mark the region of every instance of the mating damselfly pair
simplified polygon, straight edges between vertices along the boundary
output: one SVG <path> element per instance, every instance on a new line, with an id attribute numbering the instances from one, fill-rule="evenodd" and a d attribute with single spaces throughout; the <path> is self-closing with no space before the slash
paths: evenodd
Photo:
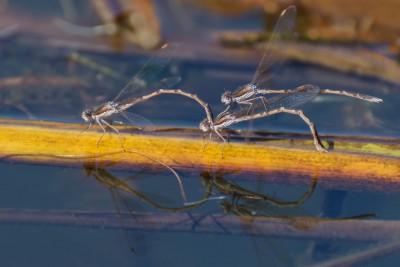
<path id="1" fill-rule="evenodd" d="M 312 100 L 320 94 L 333 94 L 346 96 L 377 103 L 382 102 L 381 98 L 341 90 L 321 89 L 315 85 L 303 85 L 294 89 L 284 90 L 277 90 L 263 87 L 264 83 L 270 79 L 272 75 L 271 70 L 273 66 L 278 70 L 282 62 L 272 47 L 281 41 L 288 41 L 295 38 L 294 30 L 296 23 L 296 6 L 288 6 L 281 14 L 272 33 L 270 42 L 263 54 L 258 67 L 251 82 L 240 87 L 234 92 L 228 91 L 222 94 L 221 101 L 229 106 L 214 119 L 211 110 L 207 104 L 195 95 L 179 89 L 169 89 L 178 83 L 181 79 L 177 76 L 163 78 L 159 77 L 162 71 L 168 66 L 176 52 L 177 44 L 168 44 L 163 46 L 157 54 L 153 56 L 120 92 L 114 100 L 105 103 L 93 109 L 86 109 L 82 114 L 82 118 L 90 123 L 89 127 L 94 123 L 98 123 L 104 132 L 97 144 L 99 144 L 106 131 L 103 125 L 108 126 L 118 134 L 122 148 L 123 143 L 118 131 L 108 120 L 109 116 L 116 114 L 121 115 L 136 125 L 152 129 L 152 124 L 144 117 L 126 112 L 127 109 L 137 104 L 160 94 L 179 94 L 193 99 L 203 106 L 208 117 L 200 123 L 200 129 L 205 132 L 216 133 L 225 143 L 225 139 L 221 134 L 221 130 L 235 123 L 261 118 L 280 113 L 286 113 L 296 115 L 303 119 L 309 127 L 312 133 L 316 150 L 326 152 L 319 139 L 315 126 L 307 116 L 298 107 Z M 279 94 L 267 99 L 266 94 Z M 246 108 L 238 107 L 246 105 Z M 147 95 L 142 94 L 149 91 Z"/>

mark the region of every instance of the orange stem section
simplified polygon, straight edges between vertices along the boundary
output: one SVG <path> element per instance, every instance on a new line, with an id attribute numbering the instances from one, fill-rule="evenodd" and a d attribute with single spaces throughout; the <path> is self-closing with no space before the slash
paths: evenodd
<path id="1" fill-rule="evenodd" d="M 198 137 L 185 137 L 185 132 L 176 130 L 182 137 L 161 136 L 157 132 L 152 135 L 127 133 L 121 134 L 126 152 L 121 147 L 118 136 L 114 133 L 106 134 L 97 149 L 96 144 L 101 135 L 97 128 L 78 134 L 83 129 L 83 125 L 44 122 L 4 120 L 0 121 L 0 155 L 4 158 L 33 162 L 50 162 L 54 164 L 82 164 L 93 158 L 100 158 L 107 161 L 118 162 L 118 166 L 132 167 L 136 165 L 151 164 L 158 164 L 141 155 L 146 154 L 174 168 L 209 170 L 219 169 L 262 174 L 266 176 L 272 176 L 281 173 L 285 173 L 289 176 L 304 175 L 310 177 L 318 170 L 320 176 L 357 184 L 361 181 L 380 181 L 391 184 L 400 182 L 400 146 L 397 141 L 390 145 L 377 142 L 371 143 L 335 142 L 334 149 L 327 153 L 322 153 L 315 151 L 311 138 L 307 141 L 292 141 L 288 140 L 259 142 L 255 144 L 236 143 L 224 144 L 218 141 L 204 141 L 199 132 Z"/>

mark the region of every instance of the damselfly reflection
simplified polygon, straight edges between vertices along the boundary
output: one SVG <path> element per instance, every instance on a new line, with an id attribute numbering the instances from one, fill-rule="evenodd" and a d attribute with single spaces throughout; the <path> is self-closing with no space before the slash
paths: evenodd
<path id="1" fill-rule="evenodd" d="M 132 216 L 127 219 L 135 221 L 135 224 L 139 225 L 141 224 L 140 219 L 133 215 L 142 210 L 139 204 L 135 203 L 135 205 L 131 204 L 130 205 L 130 201 L 126 200 L 122 194 L 120 190 L 121 186 L 117 179 L 104 169 L 107 166 L 101 166 L 97 165 L 93 162 L 88 162 L 83 166 L 85 172 L 87 176 L 93 175 L 104 187 L 108 189 L 111 195 L 114 206 L 118 216 L 125 239 L 126 239 L 131 251 L 137 254 L 141 255 L 146 252 L 145 243 L 145 238 L 143 232 L 139 230 L 131 231 L 128 233 L 125 223 L 126 218 L 121 214 L 125 211 Z"/>
<path id="2" fill-rule="evenodd" d="M 284 212 L 285 208 L 297 208 L 313 195 L 318 178 L 317 171 L 312 178 L 308 190 L 296 200 L 292 201 L 286 201 L 280 200 L 276 197 L 271 197 L 253 190 L 247 189 L 236 183 L 227 179 L 223 176 L 229 173 L 218 169 L 214 174 L 210 171 L 202 172 L 200 176 L 203 184 L 205 184 L 212 188 L 216 194 L 221 194 L 226 197 L 219 203 L 224 215 L 218 215 L 214 213 L 209 213 L 199 217 L 195 221 L 196 227 L 201 227 L 201 223 L 206 217 L 210 216 L 218 228 L 219 226 L 223 232 L 229 233 L 234 229 L 231 229 L 232 224 L 223 224 L 220 219 L 227 216 L 228 213 L 232 213 L 240 219 L 237 222 L 241 227 L 244 234 L 251 238 L 255 245 L 255 250 L 257 254 L 257 258 L 261 262 L 263 257 L 261 255 L 272 252 L 273 259 L 277 258 L 286 261 L 287 257 L 280 258 L 278 255 L 283 254 L 277 250 L 281 247 L 278 242 L 274 242 L 267 237 L 266 229 L 258 229 L 257 223 L 253 224 L 254 221 L 263 217 L 268 218 L 279 218 L 279 215 L 271 213 L 271 209 L 275 208 L 279 211 Z M 259 247 L 256 243 L 256 238 L 262 238 L 268 246 L 269 250 L 259 253 Z M 230 222 L 234 221 L 234 218 L 231 218 Z M 285 249 L 280 250 L 285 251 Z"/>
<path id="3" fill-rule="evenodd" d="M 125 192 L 132 197 L 136 197 L 149 205 L 159 210 L 172 211 L 184 211 L 192 209 L 206 202 L 210 194 L 210 188 L 206 189 L 202 198 L 198 201 L 190 205 L 186 205 L 186 195 L 184 191 L 180 177 L 172 168 L 165 164 L 153 158 L 142 153 L 139 154 L 146 156 L 150 160 L 155 162 L 168 170 L 174 175 L 177 180 L 184 204 L 180 206 L 180 205 L 173 206 L 165 205 L 161 204 L 147 196 L 145 193 L 141 192 L 133 186 L 131 183 L 134 178 L 130 177 L 123 179 L 118 178 L 109 171 L 107 170 L 113 167 L 118 163 L 112 162 L 102 162 L 98 163 L 91 161 L 85 164 L 84 167 L 87 173 L 94 175 L 99 182 L 104 185 L 108 188 L 113 188 Z M 132 153 L 138 153 L 135 151 L 126 151 Z"/>
<path id="4" fill-rule="evenodd" d="M 293 257 L 287 252 L 288 244 L 282 239 L 275 239 L 276 236 L 286 236 L 289 232 L 300 235 L 306 233 L 313 233 L 318 231 L 319 226 L 323 227 L 330 224 L 343 222 L 352 220 L 357 221 L 376 218 L 376 214 L 362 214 L 348 217 L 334 218 L 325 218 L 311 217 L 308 212 L 299 206 L 295 206 L 288 209 L 279 208 L 272 206 L 258 200 L 248 200 L 233 202 L 225 201 L 221 202 L 221 207 L 226 214 L 233 214 L 239 218 L 244 233 L 252 240 L 256 254 L 261 266 L 277 265 L 278 266 L 296 266 L 299 261 L 304 260 L 304 257 Z M 312 262 L 319 261 L 313 257 L 313 253 L 305 252 L 313 247 L 304 247 L 304 253 L 300 253 L 301 256 L 307 255 L 307 261 Z M 279 227 L 275 226 L 279 223 Z"/>
<path id="5" fill-rule="evenodd" d="M 281 236 L 287 237 L 289 233 L 296 235 L 301 235 L 305 232 L 310 232 L 314 230 L 319 223 L 339 221 L 354 219 L 365 219 L 377 217 L 375 214 L 363 214 L 351 217 L 335 218 L 320 218 L 311 216 L 309 211 L 305 210 L 302 205 L 313 196 L 316 186 L 319 172 L 315 171 L 308 186 L 308 190 L 291 201 L 280 200 L 278 196 L 268 196 L 260 191 L 260 188 L 254 191 L 246 188 L 226 178 L 227 172 L 221 171 L 215 173 L 209 172 L 204 172 L 200 175 L 204 184 L 211 184 L 215 194 L 221 194 L 227 196 L 218 203 L 223 212 L 212 212 L 196 217 L 195 224 L 196 229 L 200 229 L 204 227 L 202 223 L 209 224 L 211 220 L 217 228 L 223 233 L 235 235 L 239 232 L 235 224 L 239 224 L 242 233 L 252 240 L 255 246 L 254 250 L 260 263 L 263 262 L 260 266 L 267 266 L 264 261 L 269 263 L 277 261 L 276 265 L 291 266 L 296 259 L 287 256 L 287 246 L 282 239 L 280 240 L 272 237 Z"/>
<path id="6" fill-rule="evenodd" d="M 118 114 L 122 116 L 131 123 L 145 130 L 153 130 L 154 127 L 150 121 L 143 117 L 138 115 L 126 112 L 125 110 L 131 107 L 133 102 L 146 90 L 151 91 L 155 88 L 167 88 L 171 87 L 179 82 L 181 78 L 177 76 L 162 79 L 158 78 L 161 73 L 171 61 L 177 48 L 177 44 L 166 44 L 161 49 L 161 50 L 148 61 L 131 80 L 119 93 L 113 100 L 105 103 L 95 108 L 91 108 L 85 109 L 82 113 L 82 118 L 86 121 L 90 123 L 87 129 L 91 127 L 93 123 L 97 123 L 102 128 L 103 132 L 97 143 L 97 148 L 106 132 L 104 125 L 107 126 L 117 133 L 123 150 L 124 148 L 122 140 L 118 130 L 112 126 L 109 117 L 112 115 Z"/>
<path id="7" fill-rule="evenodd" d="M 200 128 L 205 132 L 215 132 L 225 143 L 226 141 L 222 136 L 220 132 L 222 129 L 236 123 L 265 117 L 280 113 L 286 113 L 299 116 L 308 125 L 313 136 L 314 144 L 317 150 L 321 152 L 328 152 L 321 143 L 315 126 L 309 118 L 299 109 L 293 109 L 313 100 L 317 96 L 321 94 L 334 94 L 347 96 L 371 102 L 378 103 L 382 102 L 383 100 L 379 98 L 367 95 L 344 91 L 338 91 L 327 89 L 321 89 L 314 85 L 304 85 L 292 90 L 285 90 L 273 91 L 282 94 L 269 99 L 264 99 L 256 104 L 252 104 L 250 109 L 235 111 L 226 110 L 219 114 L 211 123 L 208 119 L 204 119 L 200 124 Z"/>
<path id="8" fill-rule="evenodd" d="M 210 172 L 202 172 L 200 176 L 203 184 L 205 184 L 212 188 L 216 189 L 220 193 L 226 196 L 231 196 L 233 201 L 236 201 L 240 199 L 254 200 L 258 200 L 278 207 L 285 207 L 296 206 L 300 205 L 304 202 L 313 194 L 318 178 L 317 174 L 312 177 L 309 187 L 308 191 L 301 196 L 298 200 L 292 201 L 282 201 L 274 197 L 270 197 L 268 196 L 245 188 L 223 177 L 224 172 L 220 170 L 214 174 Z"/>
<path id="9" fill-rule="evenodd" d="M 171 211 L 186 211 L 199 206 L 206 202 L 210 194 L 210 190 L 205 191 L 203 199 L 192 205 L 170 206 L 158 203 L 154 198 L 161 199 L 166 203 L 171 201 L 165 197 L 156 195 L 153 193 L 146 193 L 142 192 L 133 185 L 139 180 L 143 181 L 144 175 L 154 175 L 158 172 L 154 170 L 148 173 L 143 173 L 137 172 L 132 176 L 121 178 L 116 177 L 109 169 L 115 168 L 118 163 L 111 161 L 103 161 L 94 157 L 83 165 L 86 176 L 92 175 L 107 189 L 110 191 L 115 208 L 117 212 L 125 236 L 132 251 L 138 254 L 144 254 L 144 235 L 140 230 L 134 231 L 133 240 L 127 229 L 133 220 L 137 224 L 139 229 L 144 228 L 152 228 L 148 225 L 150 213 L 145 213 L 140 202 L 143 202 L 158 210 Z M 186 196 L 179 176 L 174 169 L 160 161 L 150 156 L 140 152 L 134 151 L 127 151 L 126 153 L 137 153 L 170 172 L 174 175 L 178 182 L 184 203 L 186 203 Z M 147 222 L 145 226 L 140 226 L 143 220 Z M 139 212 L 141 216 L 134 216 Z"/>
<path id="10" fill-rule="evenodd" d="M 240 185 L 224 177 L 228 173 L 224 171 L 220 170 L 214 173 L 210 171 L 205 171 L 200 174 L 200 178 L 203 184 L 207 186 L 208 190 L 215 190 L 214 194 L 225 196 L 224 198 L 211 198 L 208 200 L 215 199 L 222 199 L 221 203 L 221 207 L 225 207 L 227 211 L 232 210 L 228 207 L 240 206 L 241 205 L 247 206 L 247 215 L 267 215 L 271 210 L 272 206 L 279 210 L 285 210 L 285 208 L 295 208 L 300 206 L 308 200 L 313 194 L 315 190 L 319 176 L 318 175 L 318 171 L 315 171 L 309 182 L 308 190 L 294 200 L 282 200 L 275 196 L 267 196 L 267 195 L 253 190 L 247 189 Z M 375 216 L 374 214 L 364 214 L 353 217 L 347 217 L 343 219 L 356 218 L 367 218 Z M 231 202 L 228 201 L 230 196 Z"/>

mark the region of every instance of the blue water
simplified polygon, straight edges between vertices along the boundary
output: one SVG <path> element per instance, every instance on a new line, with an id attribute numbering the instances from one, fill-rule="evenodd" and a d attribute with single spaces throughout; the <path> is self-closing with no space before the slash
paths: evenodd
<path id="1" fill-rule="evenodd" d="M 242 234 L 234 235 L 222 225 L 211 225 L 211 232 L 196 231 L 208 218 L 229 216 L 220 207 L 224 200 L 233 203 L 231 198 L 211 200 L 194 210 L 177 212 L 160 211 L 136 196 L 114 189 L 114 194 L 93 176 L 85 173 L 84 167 L 79 165 L 61 166 L 21 163 L 8 158 L 0 161 L 2 176 L 0 180 L 0 218 L 11 210 L 19 212 L 23 216 L 11 221 L 0 221 L 0 266 L 134 266 L 304 266 L 359 253 L 393 241 L 388 239 L 363 241 L 350 238 L 294 237 L 288 232 L 254 235 Z M 80 114 L 83 109 L 114 98 L 127 81 L 115 79 L 66 60 L 68 49 L 56 48 L 41 49 L 17 39 L 0 40 L 0 77 L 40 75 L 57 75 L 89 81 L 90 86 L 76 86 L 65 84 L 58 87 L 43 83 L 36 85 L 1 89 L 0 113 L 3 118 L 29 118 L 56 121 L 81 122 Z M 325 88 L 353 91 L 384 98 L 384 102 L 380 104 L 367 103 L 338 96 L 322 96 L 305 105 L 303 110 L 317 126 L 320 134 L 335 134 L 349 136 L 385 137 L 400 138 L 398 110 L 400 93 L 397 86 L 375 78 L 356 76 L 297 62 L 287 62 L 268 84 L 272 87 L 286 89 L 309 83 Z M 383 184 L 384 191 L 378 182 L 363 181 L 359 186 L 329 184 L 328 178 L 321 175 L 318 179 L 314 192 L 303 204 L 293 208 L 278 208 L 262 203 L 239 201 L 235 204 L 250 206 L 258 215 L 278 217 L 305 217 L 337 219 L 372 213 L 374 217 L 359 221 L 378 220 L 383 223 L 400 220 L 400 213 L 395 204 L 400 202 L 399 186 Z M 175 75 L 182 75 L 182 81 L 178 87 L 196 94 L 210 104 L 215 114 L 225 109 L 219 101 L 223 90 L 232 90 L 250 81 L 258 63 L 256 58 L 245 62 L 225 64 L 211 58 L 183 59 L 178 55 L 175 61 Z M 139 168 L 123 171 L 111 168 L 104 169 L 111 177 L 128 182 L 131 187 L 157 203 L 168 206 L 183 205 L 176 179 L 166 170 L 160 167 L 155 169 Z M 91 227 L 68 223 L 54 223 L 59 211 L 78 212 L 101 211 L 113 215 L 123 212 L 148 212 L 154 219 L 176 214 L 185 216 L 192 226 L 185 230 L 162 230 L 143 225 L 139 218 L 121 222 L 118 227 L 109 228 L 107 218 Z M 204 110 L 192 101 L 179 96 L 162 96 L 136 106 L 131 111 L 145 116 L 156 125 L 194 127 L 204 118 Z M 282 200 L 293 201 L 309 190 L 311 177 L 298 176 L 295 183 L 282 173 L 270 175 L 239 172 L 223 174 L 224 178 L 252 191 Z M 131 76 L 146 62 L 147 57 L 128 54 L 99 53 L 86 51 L 81 54 L 121 72 L 127 77 Z M 253 129 L 308 133 L 308 127 L 297 116 L 279 115 L 254 122 Z M 200 178 L 201 172 L 218 170 L 194 170 L 179 170 L 189 201 L 200 199 L 206 190 Z M 400 261 L 399 253 L 387 254 L 365 262 L 362 266 L 393 266 Z M 44 212 L 38 223 L 28 215 L 31 210 Z M 254 23 L 250 18 L 258 18 L 256 12 L 248 14 L 243 29 Z M 34 5 L 20 11 L 42 12 L 46 11 Z M 61 14 L 55 4 L 49 7 L 51 14 Z M 314 228 L 306 223 L 305 233 L 312 233 Z M 214 188 L 212 197 L 221 197 L 222 193 Z M 29 114 L 19 109 L 15 103 L 24 105 Z M 249 125 L 245 123 L 235 126 L 239 129 L 247 129 Z M 21 1 L 14 1 L 12 7 L 21 8 Z M 137 229 L 129 229 L 126 224 L 138 225 Z M 253 179 L 245 181 L 250 175 Z M 11 98 L 14 102 L 6 102 Z"/>
<path id="2" fill-rule="evenodd" d="M 39 210 L 50 212 L 40 223 L 29 224 L 29 218 L 17 220 L 13 223 L 0 224 L 1 234 L 0 248 L 1 263 L 6 266 L 49 266 L 53 265 L 66 266 L 74 265 L 119 266 L 128 266 L 136 264 L 144 264 L 154 266 L 167 263 L 175 266 L 217 266 L 224 265 L 239 266 L 246 263 L 252 266 L 291 266 L 306 265 L 315 261 L 321 261 L 361 251 L 385 242 L 341 240 L 321 238 L 300 238 L 237 235 L 169 231 L 139 230 L 127 230 L 122 221 L 120 229 L 108 229 L 106 222 L 103 228 L 101 223 L 95 227 L 86 227 L 74 225 L 54 225 L 51 211 L 99 211 L 116 212 L 110 192 L 92 176 L 86 176 L 80 167 L 61 167 L 20 164 L 2 163 L 1 167 L 3 174 L 0 200 L 2 214 L 4 209 L 18 210 L 22 213 L 26 210 Z M 340 218 L 372 213 L 377 215 L 380 221 L 400 219 L 400 212 L 389 204 L 400 201 L 398 194 L 364 190 L 332 189 L 317 185 L 315 192 L 301 207 L 286 209 L 268 208 L 270 216 L 306 216 L 332 218 Z M 142 171 L 113 172 L 116 178 L 134 177 L 136 189 L 163 205 L 179 205 L 179 193 L 174 178 L 167 172 Z M 308 190 L 308 185 L 296 186 L 286 184 L 261 181 L 257 183 L 258 192 L 284 200 L 294 200 Z M 204 188 L 199 180 L 199 173 L 195 171 L 183 172 L 183 182 L 191 200 L 201 198 Z M 127 206 L 117 198 L 121 211 L 149 211 L 155 216 L 166 213 L 159 211 L 132 195 L 125 195 Z M 199 208 L 190 211 L 194 218 L 193 227 L 197 219 L 210 213 L 216 216 L 225 216 L 219 206 L 220 200 L 211 200 Z M 378 264 L 392 264 L 399 261 L 399 257 L 393 255 L 383 259 L 375 260 L 371 266 Z M 254 183 L 238 183 L 249 189 L 254 188 Z M 131 251 L 131 248 L 142 251 L 139 255 Z M 235 178 L 235 175 L 225 175 L 226 179 Z M 214 225 L 215 231 L 220 232 L 219 225 Z M 318 177 L 323 182 L 325 177 Z M 140 224 L 140 220 L 133 223 Z"/>

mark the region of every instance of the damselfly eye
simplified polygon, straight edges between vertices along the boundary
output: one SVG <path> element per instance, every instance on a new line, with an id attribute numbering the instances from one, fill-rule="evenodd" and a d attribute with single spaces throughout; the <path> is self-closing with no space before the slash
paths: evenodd
<path id="1" fill-rule="evenodd" d="M 232 102 L 232 98 L 231 94 L 233 94 L 229 91 L 225 92 L 221 97 L 221 102 L 223 102 L 225 104 L 230 104 Z"/>
<path id="2" fill-rule="evenodd" d="M 90 121 L 92 118 L 92 109 L 85 109 L 82 113 L 82 118 L 86 121 Z"/>

